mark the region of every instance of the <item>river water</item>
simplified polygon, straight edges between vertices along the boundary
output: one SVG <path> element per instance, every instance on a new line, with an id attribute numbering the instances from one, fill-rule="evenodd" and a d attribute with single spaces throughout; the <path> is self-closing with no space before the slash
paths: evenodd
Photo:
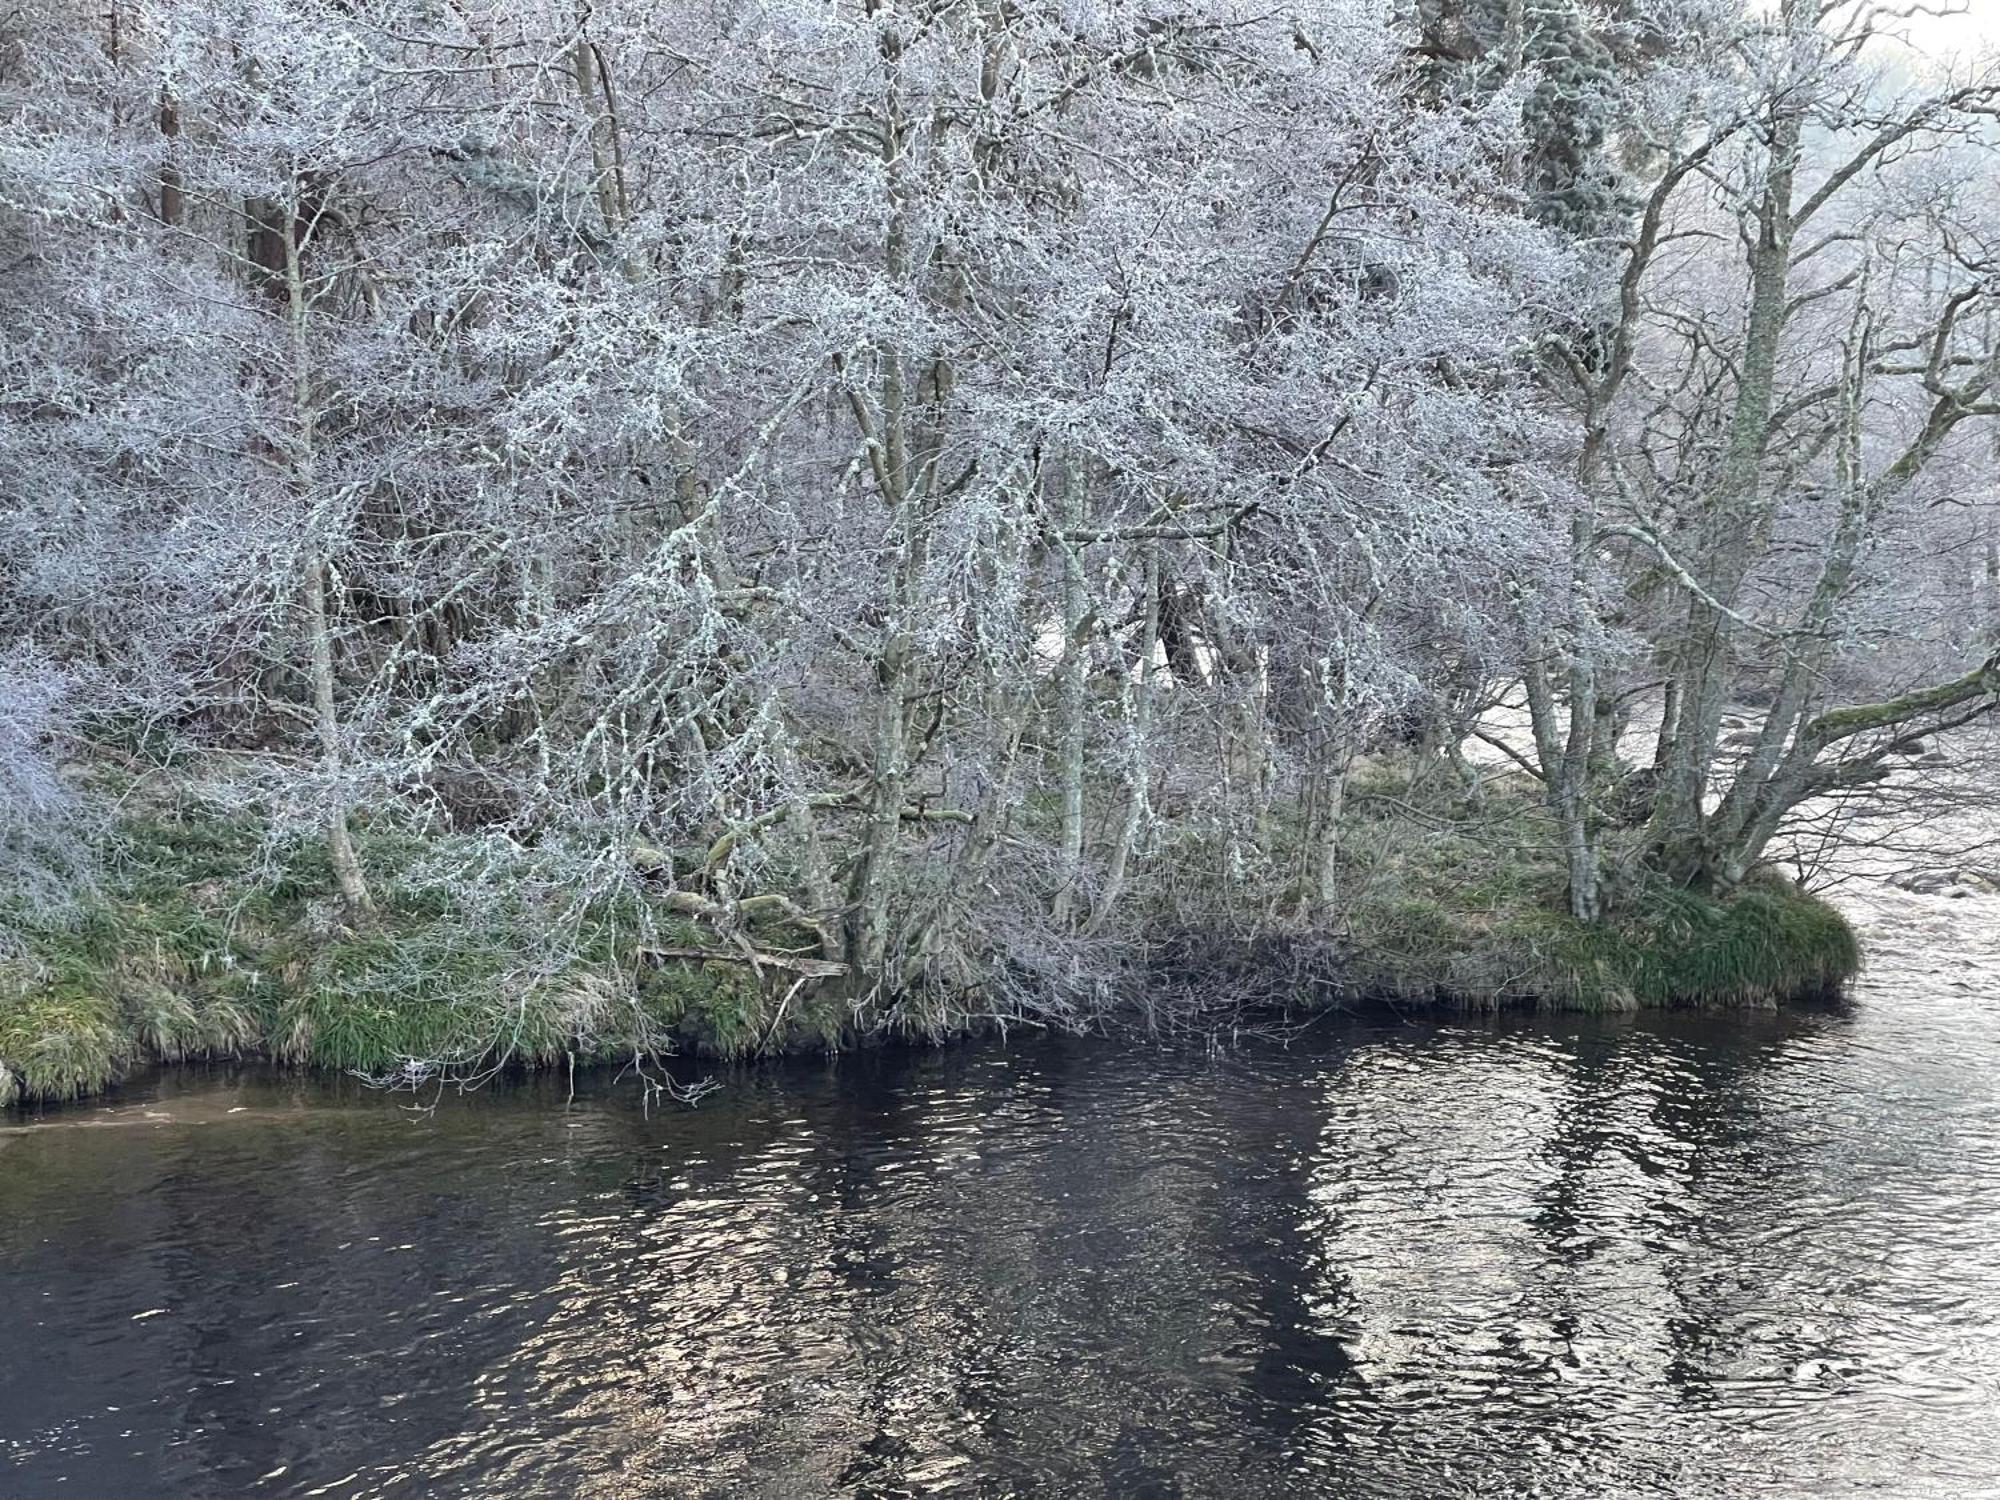
<path id="1" fill-rule="evenodd" d="M 1326 1021 L 1291 1041 L 1212 1048 L 1031 1041 L 747 1069 L 695 1108 L 653 1106 L 606 1078 L 496 1086 L 425 1113 L 351 1083 L 207 1069 L 143 1078 L 104 1104 L 11 1118 L 0 1146 L 0 1496 L 405 1496 L 2000 1496 L 2000 961 L 1967 903 L 1911 897 L 1869 912 L 1876 965 L 1849 1007 L 1753 1016 Z"/>

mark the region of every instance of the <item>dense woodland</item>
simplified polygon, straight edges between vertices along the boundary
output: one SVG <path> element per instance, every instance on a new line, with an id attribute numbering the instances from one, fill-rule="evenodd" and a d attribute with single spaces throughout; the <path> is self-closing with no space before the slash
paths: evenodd
<path id="1" fill-rule="evenodd" d="M 295 926 L 368 945 L 374 989 L 504 927 L 512 946 L 478 980 L 497 995 L 574 977 L 610 922 L 624 959 L 735 964 L 755 976 L 766 1012 L 826 1003 L 861 1031 L 986 1016 L 1075 1025 L 1127 992 L 1177 934 L 1371 943 L 1368 912 L 1407 912 L 1464 863 L 1529 870 L 1523 901 L 1585 928 L 1624 921 L 1656 889 L 1727 904 L 1798 824 L 1850 806 L 1921 749 L 1959 744 L 2000 694 L 1999 344 L 2000 67 L 1899 46 L 1896 18 L 1871 4 L 1732 0 L 745 0 L 30 0 L 0 16 L 0 835 L 15 988 L 51 984 L 50 936 L 123 899 L 160 820 L 237 830 L 240 861 L 202 902 L 202 973 L 255 915 L 248 891 L 296 888 Z"/>

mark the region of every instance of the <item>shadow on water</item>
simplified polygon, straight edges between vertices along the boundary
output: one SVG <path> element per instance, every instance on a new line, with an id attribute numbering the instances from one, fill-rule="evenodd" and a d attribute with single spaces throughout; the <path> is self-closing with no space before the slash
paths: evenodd
<path id="1" fill-rule="evenodd" d="M 32 1356 L 0 1365 L 0 1493 L 114 1495 L 1689 1495 L 1980 1494 L 2000 1465 L 1999 1025 L 1915 997 L 1788 1015 L 1327 1022 L 1294 1042 L 1216 1052 L 1064 1041 L 746 1068 L 699 1108 L 644 1109 L 637 1091 L 603 1077 L 512 1083 L 423 1112 L 346 1082 L 191 1069 L 161 1075 L 100 1108 L 61 1111 L 0 1131 L 0 1322 Z"/>

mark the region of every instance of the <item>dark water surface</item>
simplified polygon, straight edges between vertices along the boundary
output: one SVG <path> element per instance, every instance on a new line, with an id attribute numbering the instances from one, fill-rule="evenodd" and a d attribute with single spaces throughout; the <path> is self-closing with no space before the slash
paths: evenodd
<path id="1" fill-rule="evenodd" d="M 1030 1042 L 747 1071 L 697 1108 L 645 1109 L 629 1084 L 502 1086 L 423 1115 L 347 1083 L 187 1070 L 0 1130 L 0 1468 L 5 1496 L 1461 1496 L 2000 1495 L 2000 994 L 1948 974 L 1870 991 L 1842 1014 L 1326 1024 L 1298 1042 L 1218 1052 Z"/>

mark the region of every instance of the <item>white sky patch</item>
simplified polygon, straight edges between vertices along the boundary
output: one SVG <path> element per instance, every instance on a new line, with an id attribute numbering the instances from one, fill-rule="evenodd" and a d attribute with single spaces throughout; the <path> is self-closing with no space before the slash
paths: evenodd
<path id="1" fill-rule="evenodd" d="M 1935 5 L 1907 16 L 1884 16 L 1877 24 L 1886 37 L 1898 37 L 1901 41 L 1884 43 L 1903 47 L 1932 62 L 1943 64 L 1955 58 L 1966 60 L 2000 51 L 2000 0 L 1963 0 L 1957 5 Z"/>

